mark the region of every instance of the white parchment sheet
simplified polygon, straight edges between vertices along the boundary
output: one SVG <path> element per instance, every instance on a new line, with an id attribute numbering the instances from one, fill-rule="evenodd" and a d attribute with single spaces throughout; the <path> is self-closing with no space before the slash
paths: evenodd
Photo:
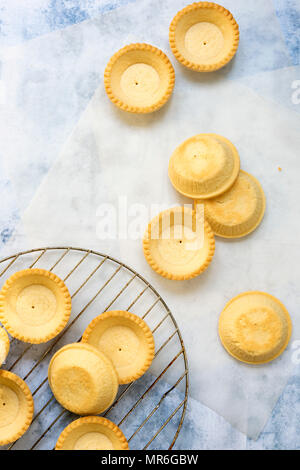
<path id="1" fill-rule="evenodd" d="M 81 41 L 87 46 L 95 34 L 99 43 L 99 60 L 104 66 L 112 51 L 131 41 L 147 40 L 167 51 L 175 66 L 176 74 L 176 86 L 170 102 L 158 112 L 148 116 L 136 116 L 124 113 L 113 106 L 108 99 L 101 83 L 58 158 L 38 190 L 22 220 L 31 246 L 64 244 L 92 248 L 108 253 L 134 267 L 155 285 L 172 310 L 182 332 L 187 350 L 190 368 L 191 395 L 220 414 L 241 431 L 254 438 L 261 432 L 292 370 L 292 342 L 300 338 L 299 299 L 300 252 L 299 247 L 299 172 L 300 118 L 298 114 L 259 96 L 250 88 L 236 80 L 239 75 L 246 75 L 247 65 L 243 43 L 235 62 L 228 68 L 218 73 L 202 75 L 187 71 L 177 64 L 168 50 L 167 35 L 161 40 L 163 29 L 183 2 L 153 2 L 150 9 L 149 2 L 139 2 L 136 10 L 131 5 L 105 16 L 105 20 L 86 24 L 86 28 L 81 27 Z M 261 226 L 251 235 L 241 240 L 231 241 L 217 240 L 214 260 L 206 272 L 194 280 L 182 282 L 168 281 L 155 274 L 144 260 L 140 239 L 99 239 L 104 204 L 111 204 L 122 212 L 129 224 L 134 223 L 137 211 L 143 212 L 145 225 L 153 203 L 168 206 L 189 201 L 176 193 L 168 180 L 167 171 L 169 157 L 176 146 L 188 137 L 201 132 L 213 132 L 226 136 L 238 147 L 241 159 L 241 167 L 259 179 L 266 193 L 267 211 Z M 294 327 L 293 339 L 288 350 L 277 360 L 267 365 L 254 367 L 242 364 L 230 357 L 221 347 L 217 333 L 218 317 L 226 302 L 232 297 L 245 290 L 262 290 L 277 296 L 290 311 Z M 139 35 L 138 14 L 146 15 L 148 28 L 147 33 Z M 160 4 L 163 15 L 153 15 Z M 270 2 L 257 2 L 269 6 Z M 273 79 L 268 71 L 268 81 Z M 228 6 L 234 2 L 222 2 Z"/>

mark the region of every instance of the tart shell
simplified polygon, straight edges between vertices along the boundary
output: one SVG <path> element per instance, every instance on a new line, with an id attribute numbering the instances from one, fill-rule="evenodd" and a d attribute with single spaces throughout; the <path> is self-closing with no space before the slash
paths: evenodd
<path id="1" fill-rule="evenodd" d="M 229 301 L 221 313 L 219 320 L 219 334 L 222 345 L 231 356 L 240 361 L 248 364 L 257 365 L 267 363 L 275 359 L 281 355 L 289 343 L 292 331 L 292 324 L 290 316 L 284 305 L 275 297 L 267 293 L 258 291 L 249 291 L 238 295 Z"/>
<path id="2" fill-rule="evenodd" d="M 16 441 L 27 431 L 33 419 L 34 405 L 32 395 L 26 383 L 19 377 L 11 372 L 4 370 L 0 370 L 0 406 L 5 410 L 4 406 L 9 407 L 10 413 L 6 417 L 1 415 L 1 409 L 0 412 L 0 445 L 2 446 Z M 9 418 L 10 422 L 6 425 L 1 422 L 1 418 L 4 420 Z M 4 402 L 4 400 L 8 400 L 8 402 Z"/>
<path id="3" fill-rule="evenodd" d="M 82 338 L 82 342 L 91 344 L 109 357 L 116 369 L 119 379 L 119 384 L 126 384 L 134 381 L 141 377 L 148 369 L 153 361 L 155 350 L 154 338 L 150 329 L 143 319 L 129 312 L 117 310 L 103 313 L 97 317 L 89 324 L 84 333 Z"/>
<path id="4" fill-rule="evenodd" d="M 149 224 L 143 239 L 143 249 L 146 260 L 153 270 L 165 278 L 172 280 L 186 280 L 191 279 L 199 275 L 206 270 L 212 260 L 215 249 L 215 243 L 214 236 L 209 224 L 205 221 L 201 219 L 198 220 L 198 216 L 194 210 L 184 207 L 176 207 L 162 212 L 152 220 Z M 197 230 L 186 225 L 193 238 L 193 233 L 197 233 L 197 237 L 195 237 L 196 246 L 195 250 L 189 247 L 190 239 L 185 240 L 181 233 L 179 237 L 170 238 L 170 244 L 168 238 L 165 240 L 162 230 L 163 224 L 168 229 L 167 223 L 171 228 L 176 226 L 175 219 L 184 232 L 184 224 L 180 220 L 189 220 L 193 225 L 198 221 L 200 230 L 204 230 L 202 240 L 199 231 L 199 241 Z M 164 253 L 164 246 L 160 249 L 159 245 L 162 240 L 168 253 L 166 261 L 158 252 Z M 178 269 L 174 263 L 177 251 L 180 255 Z M 184 261 L 189 257 L 190 267 L 187 269 L 187 262 Z M 182 265 L 185 268 L 181 269 Z"/>
<path id="5" fill-rule="evenodd" d="M 104 84 L 106 92 L 109 98 L 116 106 L 125 111 L 133 113 L 150 113 L 159 109 L 167 102 L 171 95 L 174 87 L 175 79 L 175 73 L 172 64 L 166 55 L 159 49 L 151 45 L 143 43 L 138 43 L 126 46 L 118 51 L 112 56 L 107 65 L 104 74 Z"/>
<path id="6" fill-rule="evenodd" d="M 239 43 L 239 28 L 232 14 L 226 9 L 220 5 L 210 2 L 198 2 L 187 6 L 177 13 L 170 24 L 169 33 L 169 40 L 172 51 L 178 61 L 187 68 L 200 72 L 210 72 L 215 71 L 225 66 L 235 56 Z M 193 50 L 188 44 L 189 34 L 194 26 L 196 29 L 198 25 L 202 25 L 201 29 L 193 32 L 190 38 L 198 50 Z M 200 42 L 202 50 L 202 57 L 198 55 Z M 207 56 L 207 52 L 212 52 L 211 57 Z"/>
<path id="7" fill-rule="evenodd" d="M 228 190 L 234 183 L 238 176 L 240 168 L 240 159 L 238 151 L 231 141 L 224 137 L 216 134 L 210 133 L 206 134 L 198 134 L 182 142 L 174 151 L 170 158 L 168 172 L 170 180 L 175 189 L 186 197 L 197 199 L 208 199 L 216 196 Z"/>
<path id="8" fill-rule="evenodd" d="M 203 200 L 195 200 L 195 204 L 204 204 L 205 216 L 211 227 L 215 235 L 224 238 L 239 238 L 247 235 L 252 232 L 258 227 L 262 220 L 265 212 L 266 202 L 264 192 L 260 184 L 256 178 L 250 174 L 240 170 L 238 178 L 229 190 L 214 198 Z"/>
<path id="9" fill-rule="evenodd" d="M 80 418 L 69 424 L 61 433 L 56 444 L 55 450 L 74 450 L 74 446 L 77 441 L 73 442 L 72 441 L 81 437 L 85 434 L 85 431 L 92 432 L 99 432 L 108 436 L 115 444 L 114 450 L 129 450 L 128 442 L 119 427 L 106 418 L 94 416 L 87 416 L 89 417 Z M 89 448 L 88 450 L 97 450 Z"/>
<path id="10" fill-rule="evenodd" d="M 0 326 L 0 366 L 5 362 L 6 358 L 8 355 L 10 347 L 10 343 L 9 338 L 5 330 L 5 329 Z"/>
<path id="11" fill-rule="evenodd" d="M 110 407 L 114 401 L 118 391 L 118 378 L 114 367 L 110 360 L 96 348 L 90 345 L 81 342 L 67 345 L 58 350 L 52 358 L 49 365 L 48 374 L 49 385 L 57 401 L 66 409 L 76 414 L 85 415 L 100 414 Z"/>
<path id="12" fill-rule="evenodd" d="M 35 344 L 43 343 L 48 341 L 58 335 L 66 325 L 69 319 L 71 312 L 71 296 L 64 282 L 57 276 L 53 273 L 42 269 L 26 269 L 13 274 L 5 283 L 2 288 L 0 295 L 0 320 L 11 335 L 16 338 L 24 342 Z M 43 313 L 46 316 L 44 324 L 41 320 Z M 32 317 L 29 313 L 32 307 Z M 49 314 L 45 313 L 49 310 Z"/>

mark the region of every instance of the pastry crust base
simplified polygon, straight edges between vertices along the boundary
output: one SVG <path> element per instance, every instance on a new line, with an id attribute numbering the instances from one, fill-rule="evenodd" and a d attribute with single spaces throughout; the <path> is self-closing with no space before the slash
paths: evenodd
<path id="1" fill-rule="evenodd" d="M 229 354 L 240 361 L 250 364 L 263 364 L 272 361 L 282 354 L 289 342 L 292 330 L 292 325 L 289 313 L 284 306 L 278 299 L 271 295 L 263 292 L 255 291 L 251 291 L 240 294 L 229 301 L 221 313 L 219 320 L 219 334 L 222 344 Z"/>
<path id="2" fill-rule="evenodd" d="M 61 433 L 56 444 L 55 450 L 129 450 L 128 442 L 119 427 L 106 418 L 94 416 L 88 416 L 90 417 L 79 418 L 68 425 Z M 105 444 L 111 443 L 112 447 L 99 447 L 99 441 L 101 441 Z M 92 445 L 97 443 L 97 435 L 94 434 L 100 434 L 98 441 L 98 445 Z"/>
<path id="3" fill-rule="evenodd" d="M 219 69 L 226 65 L 235 56 L 239 42 L 239 27 L 231 13 L 223 7 L 217 4 L 210 2 L 198 2 L 187 6 L 177 13 L 170 24 L 169 33 L 169 40 L 172 51 L 178 61 L 188 68 L 200 72 L 211 72 Z"/>
<path id="4" fill-rule="evenodd" d="M 214 235 L 208 223 L 201 218 L 196 212 L 189 208 L 183 207 L 176 207 L 165 211 L 163 211 L 150 222 L 144 236 L 143 243 L 144 256 L 152 269 L 162 276 L 172 280 L 185 280 L 193 278 L 197 276 L 207 269 L 212 260 L 215 249 Z"/>
<path id="5" fill-rule="evenodd" d="M 0 320 L 11 335 L 16 338 L 24 342 L 35 344 L 43 343 L 48 341 L 58 335 L 66 325 L 69 319 L 71 312 L 71 296 L 64 282 L 57 276 L 51 272 L 41 269 L 25 269 L 14 274 L 5 282 L 0 294 Z"/>
<path id="6" fill-rule="evenodd" d="M 109 98 L 116 106 L 125 111 L 133 113 L 150 113 L 159 109 L 167 102 L 171 95 L 174 87 L 175 79 L 175 73 L 172 65 L 168 58 L 162 51 L 155 47 L 148 44 L 140 43 L 127 45 L 113 55 L 107 65 L 104 74 L 104 83 L 106 92 Z"/>
<path id="7" fill-rule="evenodd" d="M 27 431 L 32 421 L 34 409 L 34 404 L 32 395 L 26 383 L 18 376 L 6 370 L 0 370 L 0 445 L 2 446 L 16 441 Z"/>
<path id="8" fill-rule="evenodd" d="M 89 324 L 82 337 L 82 342 L 90 344 L 98 349 L 108 357 L 112 361 L 117 372 L 120 384 L 126 384 L 134 381 L 141 377 L 149 368 L 153 360 L 155 351 L 154 339 L 151 331 L 147 324 L 139 317 L 129 312 L 117 310 L 103 313 L 97 317 Z"/>
<path id="9" fill-rule="evenodd" d="M 97 349 L 89 344 L 79 343 L 73 343 L 63 347 L 53 356 L 49 365 L 48 378 L 50 387 L 56 399 L 63 407 L 76 414 L 82 415 L 99 414 L 105 411 L 114 402 L 118 389 L 118 377 L 113 365 L 109 359 Z"/>
<path id="10" fill-rule="evenodd" d="M 228 190 L 233 184 L 238 176 L 240 168 L 240 160 L 238 152 L 236 148 L 229 140 L 222 136 L 210 133 L 208 134 L 198 134 L 186 140 L 177 147 L 170 158 L 168 172 L 170 180 L 175 189 L 185 196 L 197 199 L 208 199 L 216 196 Z"/>
<path id="11" fill-rule="evenodd" d="M 6 358 L 8 355 L 10 347 L 10 343 L 9 338 L 5 330 L 5 329 L 0 326 L 0 366 L 5 362 Z"/>
<path id="12" fill-rule="evenodd" d="M 195 204 L 204 204 L 205 217 L 209 223 L 215 235 L 225 238 L 239 238 L 247 235 L 256 229 L 262 221 L 265 212 L 266 202 L 264 193 L 260 184 L 256 178 L 250 174 L 240 170 L 239 176 L 233 185 L 229 190 L 214 198 L 206 200 L 195 200 Z"/>

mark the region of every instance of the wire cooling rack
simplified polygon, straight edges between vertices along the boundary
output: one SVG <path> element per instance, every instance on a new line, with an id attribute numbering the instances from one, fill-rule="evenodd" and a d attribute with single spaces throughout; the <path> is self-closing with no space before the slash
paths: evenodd
<path id="1" fill-rule="evenodd" d="M 121 387 L 114 403 L 103 415 L 115 422 L 123 430 L 131 449 L 172 449 L 180 431 L 186 410 L 188 394 L 188 366 L 184 344 L 177 324 L 168 307 L 155 288 L 133 269 L 111 257 L 91 250 L 67 247 L 52 247 L 31 250 L 8 257 L 0 261 L 0 280 L 2 284 L 12 273 L 22 269 L 37 267 L 53 271 L 66 282 L 72 297 L 72 313 L 68 324 L 61 334 L 49 342 L 41 345 L 31 345 L 11 338 L 11 350 L 4 368 L 15 373 L 24 379 L 31 389 L 35 403 L 35 414 L 31 427 L 23 437 L 16 442 L 1 449 L 53 449 L 60 432 L 72 421 L 79 417 L 64 409 L 57 403 L 50 390 L 47 379 L 47 371 L 50 360 L 54 353 L 64 345 L 81 339 L 81 335 L 91 319 L 105 311 L 116 309 L 128 310 L 144 318 L 152 330 L 156 346 L 155 358 L 149 371 L 137 381 Z"/>

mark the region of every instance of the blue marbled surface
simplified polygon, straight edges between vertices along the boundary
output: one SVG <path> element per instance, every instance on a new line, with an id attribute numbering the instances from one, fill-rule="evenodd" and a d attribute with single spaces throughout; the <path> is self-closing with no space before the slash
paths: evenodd
<path id="1" fill-rule="evenodd" d="M 267 425 L 257 441 L 250 440 L 229 425 L 225 420 L 209 409 L 197 402 L 193 401 L 189 408 L 184 425 L 177 442 L 175 448 L 180 449 L 192 448 L 197 449 L 211 449 L 215 448 L 234 449 L 300 449 L 300 365 L 295 370 L 277 404 Z M 45 34 L 98 16 L 106 11 L 114 9 L 134 0 L 29 0 L 22 2 L 15 0 L 0 0 L 0 62 L 1 60 L 1 51 Z M 273 0 L 274 7 L 278 21 L 278 27 L 284 39 L 288 56 L 288 60 L 283 51 L 279 51 L 276 57 L 276 68 L 300 65 L 300 0 Z M 4 162 L 5 157 L 0 151 L 0 191 L 2 204 L 0 211 L 0 248 L 7 243 L 24 208 L 15 191 L 6 170 Z M 91 88 L 87 90 L 81 103 L 74 111 L 70 124 L 70 128 L 75 123 L 94 91 L 97 82 L 91 84 Z M 37 187 L 42 176 L 46 173 L 51 162 L 45 164 L 42 160 L 37 168 L 33 168 L 32 177 L 32 186 Z M 295 78 L 300 79 L 300 72 L 297 68 Z M 258 90 L 262 84 L 258 79 Z M 63 141 L 65 135 L 59 136 Z"/>
<path id="2" fill-rule="evenodd" d="M 276 11 L 277 17 L 278 17 L 287 46 L 294 65 L 300 65 L 300 5 L 299 0 L 274 0 L 274 4 Z"/>

